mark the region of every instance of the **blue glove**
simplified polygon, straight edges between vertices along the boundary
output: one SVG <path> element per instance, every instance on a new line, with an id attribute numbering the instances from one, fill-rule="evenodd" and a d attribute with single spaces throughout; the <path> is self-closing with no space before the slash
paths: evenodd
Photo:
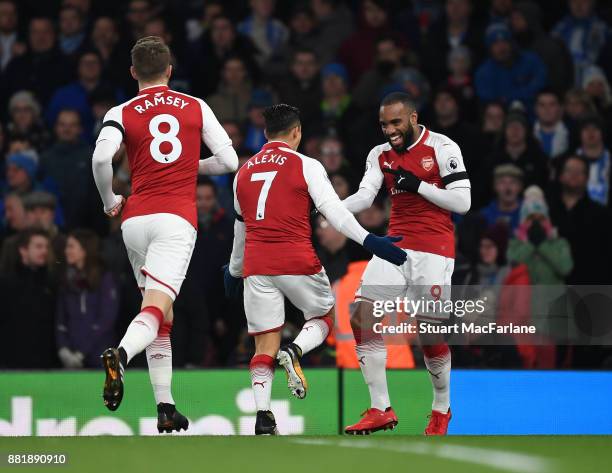
<path id="1" fill-rule="evenodd" d="M 236 277 L 232 276 L 229 270 L 229 263 L 222 267 L 224 274 L 224 280 L 225 296 L 228 298 L 233 298 L 239 295 L 242 285 L 243 281 L 241 277 Z"/>
<path id="2" fill-rule="evenodd" d="M 402 265 L 406 261 L 407 256 L 405 251 L 392 243 L 401 241 L 404 237 L 398 237 L 386 236 L 380 237 L 371 233 L 368 234 L 363 243 L 363 247 L 375 255 L 392 263 L 398 266 Z"/>

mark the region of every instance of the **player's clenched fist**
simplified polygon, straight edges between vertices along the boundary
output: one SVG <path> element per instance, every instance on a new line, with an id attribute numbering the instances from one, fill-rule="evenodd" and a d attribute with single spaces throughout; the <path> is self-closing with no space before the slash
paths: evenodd
<path id="1" fill-rule="evenodd" d="M 105 213 L 107 216 L 112 218 L 118 216 L 121 212 L 126 200 L 123 196 L 117 195 L 115 197 L 115 205 L 109 209 L 104 209 Z"/>

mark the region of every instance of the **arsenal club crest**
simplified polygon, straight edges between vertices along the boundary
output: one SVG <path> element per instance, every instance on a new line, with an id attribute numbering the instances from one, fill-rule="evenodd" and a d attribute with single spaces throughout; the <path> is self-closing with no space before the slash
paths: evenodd
<path id="1" fill-rule="evenodd" d="M 421 163 L 422 166 L 425 171 L 429 171 L 433 168 L 434 164 L 434 162 L 433 157 L 429 156 L 427 156 L 422 158 Z"/>

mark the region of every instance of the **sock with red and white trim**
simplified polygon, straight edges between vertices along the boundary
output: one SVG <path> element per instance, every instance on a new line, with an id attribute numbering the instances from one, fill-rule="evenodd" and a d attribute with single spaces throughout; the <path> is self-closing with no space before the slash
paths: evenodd
<path id="1" fill-rule="evenodd" d="M 157 336 L 159 329 L 163 322 L 164 315 L 158 307 L 152 306 L 147 306 L 134 318 L 128 327 L 124 336 L 119 345 L 120 348 L 123 348 L 127 356 L 127 363 L 136 355 L 144 350 L 149 345 L 153 342 Z"/>
<path id="2" fill-rule="evenodd" d="M 390 406 L 386 374 L 387 349 L 381 336 L 372 332 L 366 339 L 362 339 L 361 333 L 354 333 L 356 341 L 356 351 L 361 371 L 368 388 L 371 400 L 371 408 L 375 408 L 383 411 Z"/>
<path id="3" fill-rule="evenodd" d="M 433 398 L 432 409 L 443 413 L 447 413 L 450 406 L 450 382 L 451 360 L 451 353 L 447 343 L 441 343 L 443 344 L 423 346 L 424 360 L 426 366 L 429 372 L 431 381 L 433 386 Z"/>
<path id="4" fill-rule="evenodd" d="M 271 393 L 275 362 L 271 356 L 263 354 L 253 356 L 250 363 L 249 368 L 251 376 L 253 390 L 256 407 L 258 411 L 270 411 Z"/>
<path id="5" fill-rule="evenodd" d="M 331 317 L 327 316 L 313 318 L 305 322 L 301 331 L 293 342 L 301 349 L 301 356 L 311 351 L 323 343 L 331 331 L 333 324 Z"/>
<path id="6" fill-rule="evenodd" d="M 150 379 L 154 394 L 156 404 L 162 403 L 175 404 L 171 391 L 172 371 L 172 352 L 170 335 L 172 327 L 172 323 L 165 322 L 160 328 L 157 337 L 151 344 L 146 347 L 146 354 Z"/>

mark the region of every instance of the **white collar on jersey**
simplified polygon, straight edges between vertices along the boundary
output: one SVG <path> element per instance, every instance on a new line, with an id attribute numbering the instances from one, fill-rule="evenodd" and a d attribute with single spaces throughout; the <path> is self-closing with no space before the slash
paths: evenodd
<path id="1" fill-rule="evenodd" d="M 421 125 L 417 125 L 422 129 L 418 139 L 411 145 L 407 148 L 406 147 L 406 151 L 408 151 L 414 147 L 418 144 L 419 144 L 424 135 L 426 131 L 426 130 L 425 126 Z"/>
<path id="2" fill-rule="evenodd" d="M 287 147 L 288 148 L 290 148 L 288 144 L 286 142 L 279 140 L 271 140 L 267 142 L 266 145 L 274 143 L 278 143 L 283 145 Z"/>

